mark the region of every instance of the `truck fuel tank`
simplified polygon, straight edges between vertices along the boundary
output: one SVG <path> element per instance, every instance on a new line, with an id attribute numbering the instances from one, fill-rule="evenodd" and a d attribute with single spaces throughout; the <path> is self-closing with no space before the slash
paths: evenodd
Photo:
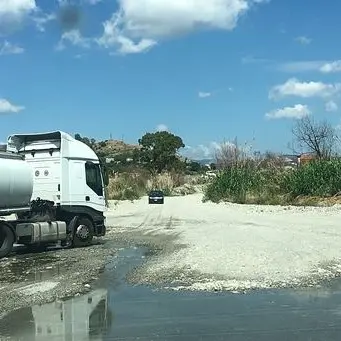
<path id="1" fill-rule="evenodd" d="M 66 229 L 66 223 L 61 221 L 54 221 L 50 222 L 46 222 L 24 223 L 20 223 L 16 225 L 16 230 L 17 236 L 20 240 L 20 237 L 27 237 L 31 236 L 30 241 L 31 243 L 52 242 L 61 240 L 65 240 L 67 236 Z"/>

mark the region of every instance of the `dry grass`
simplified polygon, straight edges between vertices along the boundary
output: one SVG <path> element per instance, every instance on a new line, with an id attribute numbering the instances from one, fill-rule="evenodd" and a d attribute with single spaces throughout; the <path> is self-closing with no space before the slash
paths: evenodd
<path id="1" fill-rule="evenodd" d="M 119 176 L 110 179 L 107 188 L 107 194 L 109 200 L 133 200 L 137 199 L 146 194 L 146 180 L 142 174 L 132 174 L 126 173 Z"/>
<path id="2" fill-rule="evenodd" d="M 166 196 L 191 194 L 197 192 L 196 185 L 203 183 L 204 180 L 199 176 L 192 176 L 180 174 L 175 172 L 169 173 L 164 173 L 153 176 L 145 172 L 138 172 L 134 173 L 123 173 L 114 178 L 111 178 L 107 187 L 107 196 L 109 200 L 135 200 L 147 194 L 150 190 L 159 189 L 163 191 Z"/>

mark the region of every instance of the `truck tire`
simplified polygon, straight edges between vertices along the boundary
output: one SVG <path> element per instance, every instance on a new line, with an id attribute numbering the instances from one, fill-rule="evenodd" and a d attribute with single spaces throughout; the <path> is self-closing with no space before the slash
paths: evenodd
<path id="1" fill-rule="evenodd" d="M 0 258 L 6 257 L 12 250 L 15 239 L 14 234 L 12 230 L 8 224 L 0 222 Z"/>
<path id="2" fill-rule="evenodd" d="M 90 219 L 84 217 L 80 217 L 77 222 L 75 226 L 75 229 L 73 239 L 73 246 L 76 247 L 82 247 L 86 246 L 91 245 L 93 237 L 94 237 L 94 229 L 93 224 Z"/>

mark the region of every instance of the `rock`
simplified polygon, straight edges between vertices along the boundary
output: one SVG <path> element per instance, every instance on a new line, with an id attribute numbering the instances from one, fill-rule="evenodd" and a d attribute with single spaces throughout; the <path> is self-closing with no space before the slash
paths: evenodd
<path id="1" fill-rule="evenodd" d="M 90 284 L 85 284 L 84 287 L 88 289 L 92 289 L 91 288 Z"/>

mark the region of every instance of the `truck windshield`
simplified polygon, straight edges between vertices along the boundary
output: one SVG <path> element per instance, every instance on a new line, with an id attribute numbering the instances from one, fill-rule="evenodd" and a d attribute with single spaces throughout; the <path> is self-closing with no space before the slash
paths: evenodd
<path id="1" fill-rule="evenodd" d="M 86 177 L 86 182 L 89 187 L 99 196 L 103 196 L 103 183 L 101 173 L 100 165 L 89 161 L 85 163 Z"/>

